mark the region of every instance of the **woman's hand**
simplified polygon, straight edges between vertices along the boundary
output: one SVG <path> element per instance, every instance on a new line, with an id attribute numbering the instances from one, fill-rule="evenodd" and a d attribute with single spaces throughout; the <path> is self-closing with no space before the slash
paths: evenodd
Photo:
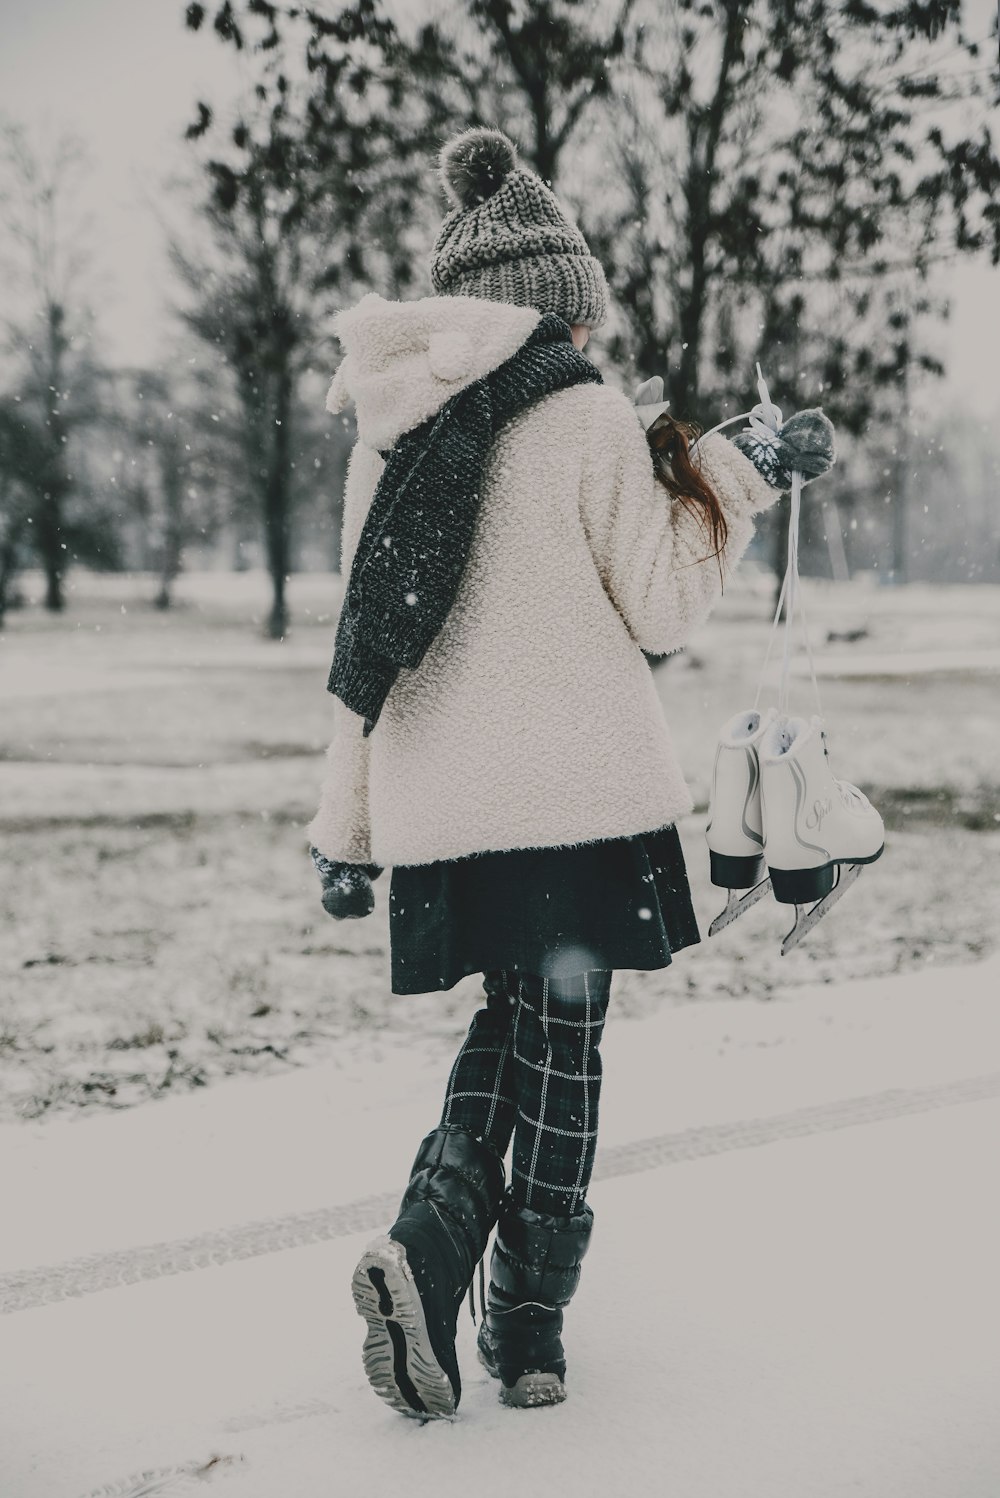
<path id="1" fill-rule="evenodd" d="M 740 432 L 730 440 L 754 465 L 768 484 L 779 491 L 791 489 L 792 473 L 798 470 L 806 483 L 830 470 L 835 460 L 834 427 L 821 408 L 810 408 L 797 413 L 784 422 L 779 424 L 775 430 L 771 430 L 763 416 L 762 408 L 754 407 L 758 420 L 752 420 L 750 429 Z"/>
<path id="2" fill-rule="evenodd" d="M 315 847 L 310 847 L 310 854 L 323 888 L 322 903 L 327 913 L 337 919 L 362 918 L 370 914 L 374 908 L 372 881 L 382 873 L 382 867 L 374 864 L 361 865 L 333 862 L 320 853 Z"/>

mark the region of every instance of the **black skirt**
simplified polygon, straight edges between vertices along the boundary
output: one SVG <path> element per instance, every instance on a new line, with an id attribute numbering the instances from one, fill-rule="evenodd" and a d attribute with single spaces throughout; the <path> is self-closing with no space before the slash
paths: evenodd
<path id="1" fill-rule="evenodd" d="M 499 968 L 553 978 L 595 969 L 657 969 L 670 965 L 671 953 L 700 941 L 679 837 L 673 825 L 654 832 L 572 846 L 484 853 L 453 860 L 392 868 L 390 893 L 391 988 L 395 994 L 421 994 L 451 987 L 467 975 Z"/>

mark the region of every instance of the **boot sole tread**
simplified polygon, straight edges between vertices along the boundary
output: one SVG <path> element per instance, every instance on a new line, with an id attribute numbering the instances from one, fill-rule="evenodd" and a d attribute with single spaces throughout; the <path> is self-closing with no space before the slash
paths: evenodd
<path id="1" fill-rule="evenodd" d="M 386 1236 L 371 1244 L 358 1263 L 351 1285 L 356 1311 L 368 1324 L 362 1355 L 365 1373 L 375 1393 L 398 1412 L 416 1419 L 446 1418 L 455 1414 L 457 1405 L 451 1381 L 433 1352 L 422 1304 L 403 1246 Z"/>
<path id="2" fill-rule="evenodd" d="M 477 1341 L 477 1353 L 480 1363 L 491 1377 L 500 1383 L 500 1400 L 506 1406 L 516 1408 L 538 1407 L 563 1402 L 566 1398 L 565 1384 L 555 1372 L 538 1372 L 521 1375 L 512 1387 L 504 1384 L 498 1367 L 484 1351 L 481 1344 Z"/>
<path id="3" fill-rule="evenodd" d="M 500 1399 L 505 1406 L 513 1408 L 531 1408 L 549 1406 L 563 1402 L 566 1398 L 566 1391 L 563 1383 L 555 1373 L 529 1373 L 521 1376 L 512 1387 L 501 1384 Z"/>

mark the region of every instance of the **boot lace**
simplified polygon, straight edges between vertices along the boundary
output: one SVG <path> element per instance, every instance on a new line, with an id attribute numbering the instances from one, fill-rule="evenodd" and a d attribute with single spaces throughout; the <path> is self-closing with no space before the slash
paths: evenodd
<path id="1" fill-rule="evenodd" d="M 485 1282 L 485 1264 L 486 1252 L 484 1248 L 484 1252 L 478 1264 L 480 1317 L 484 1322 L 486 1315 Z M 470 1282 L 469 1291 L 469 1307 L 473 1325 L 477 1324 L 474 1289 L 475 1279 L 475 1272 Z"/>

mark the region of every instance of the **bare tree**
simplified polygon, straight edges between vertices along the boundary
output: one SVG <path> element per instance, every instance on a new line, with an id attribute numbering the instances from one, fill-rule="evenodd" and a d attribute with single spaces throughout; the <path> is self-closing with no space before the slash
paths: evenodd
<path id="1" fill-rule="evenodd" d="M 945 310 L 928 292 L 929 272 L 944 260 L 983 253 L 1000 263 L 1000 163 L 990 132 L 991 111 L 1000 99 L 995 20 L 991 38 L 967 33 L 961 6 L 908 1 L 888 11 L 847 0 L 816 0 L 794 7 L 777 0 L 722 0 L 706 7 L 686 1 L 660 14 L 637 38 L 632 67 L 618 75 L 609 134 L 615 167 L 593 219 L 625 317 L 616 352 L 666 373 L 675 410 L 692 415 L 704 396 L 731 398 L 734 366 L 745 371 L 762 351 L 786 373 L 822 394 L 842 427 L 859 434 L 878 409 L 880 390 L 899 386 L 908 362 L 933 375 L 941 371 L 919 341 L 920 322 Z"/>
<path id="2" fill-rule="evenodd" d="M 234 458 L 237 446 L 231 413 L 221 420 L 217 375 L 206 366 L 190 368 L 185 361 L 174 376 L 146 369 L 117 370 L 109 379 L 107 432 L 117 445 L 114 453 L 119 469 L 112 477 L 123 504 L 123 530 L 138 521 L 142 540 L 129 548 L 144 569 L 156 572 L 155 606 L 163 610 L 171 606 L 173 586 L 182 571 L 186 548 L 213 540 L 234 503 Z"/>
<path id="3" fill-rule="evenodd" d="M 288 622 L 286 583 L 290 568 L 293 489 L 293 423 L 298 383 L 313 354 L 318 306 L 312 259 L 316 247 L 305 223 L 291 224 L 284 219 L 280 197 L 267 166 L 256 161 L 248 173 L 245 189 L 230 201 L 226 176 L 215 173 L 212 196 L 201 207 L 208 235 L 200 245 L 173 246 L 173 262 L 190 294 L 182 315 L 187 325 L 215 354 L 220 374 L 241 414 L 241 467 L 261 524 L 273 598 L 266 631 L 274 639 L 284 637 Z"/>
<path id="4" fill-rule="evenodd" d="M 32 490 L 31 542 L 46 576 L 45 607 L 58 612 L 64 606 L 63 579 L 72 544 L 72 531 L 86 530 L 87 488 L 73 465 L 74 434 L 99 420 L 95 367 L 91 355 L 91 317 L 81 291 L 88 267 L 85 222 L 76 205 L 76 192 L 87 163 L 80 141 L 64 136 L 49 150 L 35 149 L 23 129 L 9 124 L 0 131 L 0 204 L 4 213 L 7 247 L 3 262 L 8 288 L 18 304 L 5 323 L 9 376 L 28 423 L 33 425 L 40 439 L 35 445 L 36 466 L 30 476 L 21 476 Z M 67 514 L 72 501 L 81 513 Z"/>
<path id="5" fill-rule="evenodd" d="M 38 474 L 44 471 L 47 460 L 47 443 L 41 428 L 32 422 L 21 405 L 11 398 L 0 400 L 0 628 L 11 600 L 11 590 L 22 558 L 29 550 L 33 503 Z"/>

